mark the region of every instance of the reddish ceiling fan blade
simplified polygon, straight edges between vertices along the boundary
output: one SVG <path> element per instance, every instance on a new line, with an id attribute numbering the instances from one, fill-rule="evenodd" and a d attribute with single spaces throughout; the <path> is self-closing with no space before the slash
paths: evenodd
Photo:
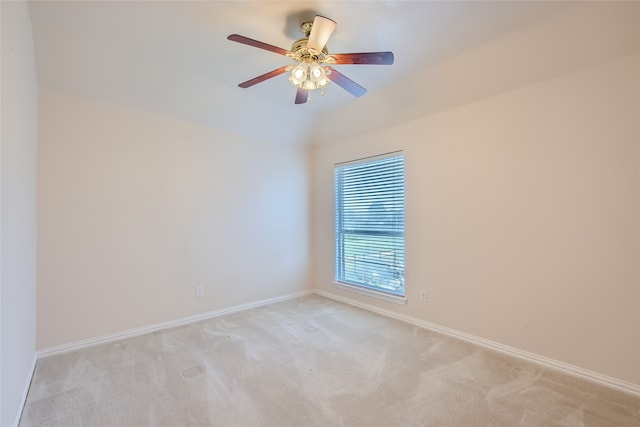
<path id="1" fill-rule="evenodd" d="M 335 83 L 356 97 L 360 97 L 366 93 L 366 89 L 347 77 L 331 67 L 329 67 L 330 71 L 327 75 L 328 78 Z"/>
<path id="2" fill-rule="evenodd" d="M 307 49 L 315 50 L 317 53 L 321 53 L 329 38 L 335 29 L 336 25 L 336 22 L 328 18 L 318 15 L 314 19 L 307 43 Z"/>
<path id="3" fill-rule="evenodd" d="M 335 54 L 329 55 L 335 58 L 337 64 L 360 64 L 383 65 L 390 65 L 394 63 L 394 57 L 393 52 L 366 52 L 362 53 L 357 53 Z"/>
<path id="4" fill-rule="evenodd" d="M 280 54 L 285 56 L 291 52 L 288 50 L 259 41 L 243 36 L 236 34 L 232 34 L 227 37 L 227 39 L 232 41 L 262 49 Z"/>
<path id="5" fill-rule="evenodd" d="M 277 69 L 264 74 L 244 82 L 237 85 L 242 88 L 247 88 L 271 78 L 279 75 L 287 71 L 288 66 L 284 66 Z"/>
<path id="6" fill-rule="evenodd" d="M 298 88 L 296 94 L 295 100 L 295 104 L 303 104 L 307 102 L 308 102 L 309 96 L 309 90 L 300 88 Z"/>

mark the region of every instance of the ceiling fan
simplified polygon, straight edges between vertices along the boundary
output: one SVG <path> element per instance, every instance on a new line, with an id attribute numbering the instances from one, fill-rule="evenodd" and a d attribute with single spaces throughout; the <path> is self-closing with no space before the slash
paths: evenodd
<path id="1" fill-rule="evenodd" d="M 316 15 L 313 22 L 303 22 L 300 28 L 305 37 L 294 42 L 290 50 L 285 49 L 236 34 L 229 35 L 227 39 L 232 41 L 270 51 L 293 59 L 296 63 L 284 66 L 239 84 L 240 88 L 248 88 L 256 84 L 286 72 L 290 73 L 289 81 L 297 87 L 295 103 L 302 104 L 310 101 L 310 94 L 312 90 L 321 89 L 331 81 L 356 97 L 360 97 L 366 93 L 366 89 L 333 68 L 331 65 L 342 64 L 357 64 L 390 65 L 394 63 L 394 56 L 392 52 L 376 52 L 329 54 L 326 44 L 336 26 L 336 22 L 323 16 Z"/>

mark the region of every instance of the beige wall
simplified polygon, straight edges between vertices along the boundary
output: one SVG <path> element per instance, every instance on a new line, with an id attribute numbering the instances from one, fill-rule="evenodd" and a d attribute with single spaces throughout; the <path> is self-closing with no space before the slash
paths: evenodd
<path id="1" fill-rule="evenodd" d="M 320 290 L 364 302 L 640 385 L 640 56 L 635 54 L 535 85 L 353 139 L 314 148 L 315 286 Z M 349 293 L 333 287 L 333 164 L 393 150 L 406 151 L 406 276 L 408 303 L 402 306 Z M 418 297 L 422 289 L 429 290 L 430 302 L 421 304 Z"/>
<path id="2" fill-rule="evenodd" d="M 302 147 L 268 144 L 168 118 L 51 93 L 40 94 L 39 167 L 38 349 L 131 329 L 309 289 L 308 150 Z M 204 286 L 205 296 L 198 299 L 193 295 L 196 284 Z"/>
<path id="3" fill-rule="evenodd" d="M 29 383 L 31 366 L 35 356 L 36 316 L 36 168 L 38 93 L 31 26 L 26 2 L 10 2 L 0 1 L 2 50 L 1 87 L 1 131 L 0 142 L 1 171 L 0 214 L 1 219 L 0 236 L 1 246 L 0 263 L 0 425 L 9 427 L 14 424 L 19 414 L 20 401 Z"/>

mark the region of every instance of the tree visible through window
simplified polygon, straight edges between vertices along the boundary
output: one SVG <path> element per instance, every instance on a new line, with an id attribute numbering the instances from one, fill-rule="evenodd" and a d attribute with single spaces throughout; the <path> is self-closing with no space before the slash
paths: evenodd
<path id="1" fill-rule="evenodd" d="M 400 153 L 392 153 L 387 155 L 336 165 L 335 172 L 335 207 L 336 281 L 366 288 L 404 296 L 405 292 L 404 271 L 405 266 L 404 245 L 404 156 Z"/>

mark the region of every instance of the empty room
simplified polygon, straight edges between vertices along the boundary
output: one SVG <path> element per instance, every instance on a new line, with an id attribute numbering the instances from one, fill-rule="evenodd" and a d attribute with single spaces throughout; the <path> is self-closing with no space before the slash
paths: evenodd
<path id="1" fill-rule="evenodd" d="M 640 426 L 640 1 L 588 1 L 1 1 L 0 420 L 1 427 L 182 426 L 385 426 Z"/>

